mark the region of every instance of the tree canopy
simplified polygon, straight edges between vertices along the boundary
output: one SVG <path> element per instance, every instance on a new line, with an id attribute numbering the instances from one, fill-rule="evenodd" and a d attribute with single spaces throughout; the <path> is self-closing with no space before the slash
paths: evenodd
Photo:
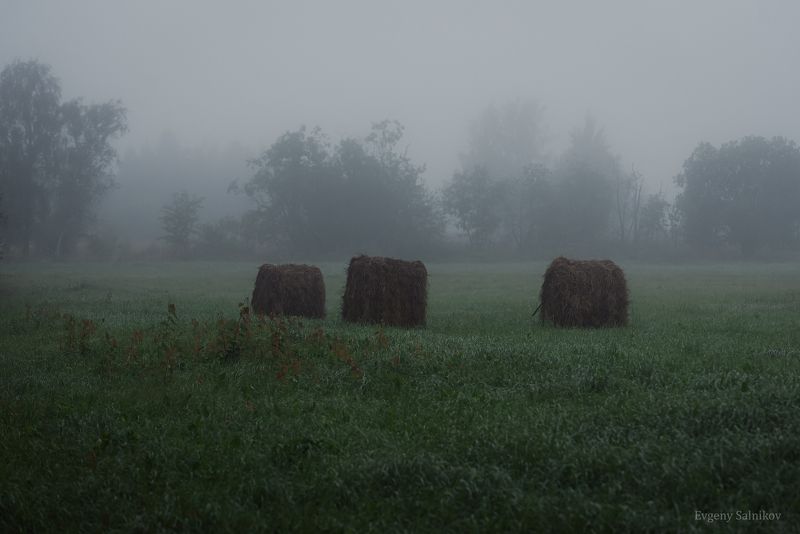
<path id="1" fill-rule="evenodd" d="M 470 125 L 467 151 L 461 155 L 462 168 L 468 171 L 476 167 L 483 167 L 491 177 L 501 180 L 510 179 L 520 176 L 526 167 L 544 162 L 546 139 L 544 120 L 544 109 L 536 100 L 516 98 L 501 105 L 489 105 Z"/>
<path id="2" fill-rule="evenodd" d="M 163 234 L 162 238 L 179 257 L 185 257 L 189 252 L 193 239 L 198 233 L 198 212 L 203 203 L 204 198 L 193 196 L 184 190 L 174 194 L 171 202 L 163 206 L 160 220 L 162 224 Z"/>
<path id="3" fill-rule="evenodd" d="M 678 202 L 681 212 L 686 243 L 698 248 L 718 247 L 726 245 L 738 248 L 744 257 L 751 257 L 765 246 L 776 250 L 794 247 L 798 245 L 798 225 L 800 221 L 800 150 L 794 142 L 781 137 L 769 139 L 752 136 L 725 143 L 719 149 L 708 143 L 700 143 L 684 163 L 682 173 L 676 177 L 677 184 L 683 189 Z"/>
<path id="4" fill-rule="evenodd" d="M 529 254 L 535 250 L 561 248 L 580 248 L 609 239 L 613 209 L 617 208 L 621 240 L 625 239 L 625 231 L 633 225 L 638 203 L 634 194 L 642 179 L 638 174 L 626 175 L 620 171 L 619 158 L 611 153 L 603 132 L 591 118 L 581 127 L 572 132 L 570 145 L 552 168 L 537 160 L 543 153 L 539 106 L 524 106 L 518 101 L 506 107 L 504 114 L 491 107 L 473 127 L 468 158 L 462 160 L 473 165 L 455 173 L 443 190 L 443 207 L 474 248 L 504 245 L 519 253 Z M 511 144 L 507 137 L 516 135 L 522 137 Z M 518 115 L 512 114 L 516 110 L 527 111 Z M 615 187 L 618 194 L 614 203 Z"/>
<path id="5" fill-rule="evenodd" d="M 125 110 L 117 100 L 95 105 L 85 105 L 80 99 L 61 102 L 60 84 L 47 65 L 34 61 L 17 60 L 0 72 L 0 186 L 4 193 L 4 209 L 8 218 L 6 233 L 10 245 L 27 256 L 33 244 L 41 252 L 59 257 L 88 229 L 97 200 L 112 186 L 111 171 L 117 154 L 109 142 L 126 130 Z"/>
<path id="6" fill-rule="evenodd" d="M 403 126 L 394 121 L 383 121 L 373 125 L 371 133 L 363 140 L 345 139 L 333 146 L 319 129 L 308 131 L 304 128 L 283 135 L 257 159 L 251 162 L 254 174 L 243 189 L 255 201 L 262 238 L 283 247 L 295 254 L 380 253 L 403 253 L 421 250 L 431 245 L 441 233 L 441 218 L 431 195 L 424 186 L 420 176 L 425 167 L 414 164 L 398 146 L 403 134 Z"/>

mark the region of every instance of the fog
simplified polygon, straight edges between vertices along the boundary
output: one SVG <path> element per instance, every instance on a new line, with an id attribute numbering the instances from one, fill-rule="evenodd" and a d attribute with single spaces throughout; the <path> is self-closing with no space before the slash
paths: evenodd
<path id="1" fill-rule="evenodd" d="M 286 131 L 318 125 L 332 139 L 369 134 L 371 123 L 389 118 L 404 124 L 403 150 L 416 162 L 427 165 L 422 178 L 433 190 L 442 187 L 459 169 L 459 154 L 466 150 L 469 127 L 487 106 L 503 104 L 517 98 L 536 100 L 543 108 L 548 154 L 557 155 L 569 145 L 569 133 L 591 115 L 604 131 L 611 151 L 620 156 L 623 167 L 640 171 L 649 191 L 674 191 L 673 180 L 699 141 L 719 144 L 748 135 L 800 139 L 800 72 L 795 67 L 800 44 L 800 4 L 790 1 L 553 2 L 301 1 L 270 2 L 144 1 L 133 2 L 4 0 L 0 8 L 0 65 L 18 59 L 35 59 L 52 66 L 66 98 L 83 97 L 88 102 L 120 99 L 127 109 L 129 131 L 115 144 L 121 153 L 155 147 L 166 133 L 188 148 L 205 146 L 225 152 L 232 145 L 255 157 Z M 223 181 L 249 178 L 245 176 L 225 176 Z"/>
<path id="2" fill-rule="evenodd" d="M 130 129 L 122 144 L 136 146 L 154 142 L 166 129 L 188 144 L 237 142 L 261 150 L 280 134 L 302 124 L 320 126 L 332 136 L 361 134 L 371 122 L 391 117 L 405 124 L 409 153 L 427 165 L 426 179 L 436 185 L 452 174 L 464 145 L 466 124 L 487 104 L 517 97 L 535 97 L 544 106 L 555 149 L 563 144 L 568 130 L 590 112 L 607 131 L 611 145 L 650 180 L 668 185 L 692 147 L 701 140 L 717 143 L 749 134 L 800 137 L 800 111 L 795 100 L 800 91 L 800 73 L 795 67 L 800 36 L 794 28 L 800 12 L 797 2 L 712 1 L 628 2 L 430 2 L 318 1 L 254 2 L 140 1 L 136 2 L 4 0 L 0 20 L 0 63 L 33 57 L 53 66 L 66 95 L 96 100 L 121 99 L 128 109 Z"/>

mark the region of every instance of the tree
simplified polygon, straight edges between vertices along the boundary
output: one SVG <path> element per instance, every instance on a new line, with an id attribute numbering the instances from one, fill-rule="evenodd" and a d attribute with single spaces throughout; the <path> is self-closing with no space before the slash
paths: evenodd
<path id="1" fill-rule="evenodd" d="M 632 168 L 630 173 L 617 172 L 615 179 L 615 205 L 617 229 L 617 235 L 620 243 L 625 244 L 627 240 L 635 241 L 638 236 L 639 223 L 643 183 L 643 176 Z"/>
<path id="2" fill-rule="evenodd" d="M 318 128 L 307 134 L 304 127 L 296 131 L 285 133 L 256 160 L 250 161 L 255 174 L 244 186 L 245 191 L 256 204 L 261 221 L 265 239 L 274 241 L 298 253 L 323 248 L 331 242 L 326 239 L 330 227 L 323 222 L 331 216 L 326 208 L 339 209 L 340 205 L 334 196 L 339 190 L 336 174 L 327 140 Z"/>
<path id="3" fill-rule="evenodd" d="M 621 174 L 619 158 L 610 152 L 603 130 L 589 117 L 585 122 L 583 127 L 572 132 L 570 145 L 562 157 L 554 173 L 558 219 L 556 226 L 559 242 L 582 245 L 593 243 L 606 237 L 609 230 L 614 202 L 614 183 Z"/>
<path id="4" fill-rule="evenodd" d="M 173 195 L 172 201 L 163 207 L 160 218 L 164 234 L 161 238 L 170 245 L 179 257 L 185 257 L 191 248 L 192 241 L 197 232 L 198 212 L 202 205 L 204 199 L 196 196 L 190 196 L 188 192 L 183 191 Z"/>
<path id="5" fill-rule="evenodd" d="M 59 81 L 52 75 L 50 67 L 35 61 L 16 61 L 0 72 L 0 185 L 7 196 L 9 241 L 27 257 L 32 243 L 58 257 L 66 244 L 74 242 L 90 221 L 94 203 L 111 185 L 111 167 L 117 155 L 109 141 L 126 130 L 125 109 L 117 102 L 87 106 L 76 100 L 62 103 Z"/>
<path id="6" fill-rule="evenodd" d="M 498 180 L 503 180 L 521 177 L 525 168 L 543 162 L 546 141 L 543 118 L 544 108 L 535 100 L 517 98 L 499 107 L 492 105 L 486 108 L 483 112 L 471 125 L 467 152 L 461 156 L 462 169 L 469 170 L 481 166 L 491 178 Z"/>
<path id="7" fill-rule="evenodd" d="M 333 148 L 318 128 L 307 134 L 304 128 L 284 134 L 252 164 L 255 174 L 244 187 L 245 191 L 257 204 L 257 214 L 265 235 L 274 243 L 297 255 L 351 253 L 354 249 L 362 251 L 406 253 L 429 247 L 441 233 L 441 217 L 432 198 L 421 181 L 422 166 L 415 165 L 405 153 L 398 150 L 404 127 L 395 121 L 383 121 L 373 124 L 371 133 L 364 140 L 344 139 Z"/>
<path id="8" fill-rule="evenodd" d="M 407 154 L 407 150 L 399 151 L 399 144 L 402 139 L 404 131 L 403 125 L 397 121 L 385 120 L 373 124 L 370 132 L 364 143 L 367 154 L 378 163 L 383 203 L 387 210 L 383 218 L 384 224 L 383 239 L 389 243 L 393 243 L 396 250 L 401 253 L 409 253 L 420 250 L 428 250 L 437 243 L 443 231 L 443 218 L 434 197 L 425 186 L 422 180 L 422 174 L 425 170 L 425 165 L 416 165 Z M 350 175 L 347 166 L 342 166 L 342 172 L 344 176 Z M 374 199 L 366 197 L 366 203 Z M 357 188 L 348 188 L 352 193 Z"/>
<path id="9" fill-rule="evenodd" d="M 800 150 L 794 142 L 781 137 L 775 137 L 770 140 L 760 137 L 747 137 L 724 144 L 718 149 L 707 143 L 701 143 L 684 163 L 683 170 L 676 178 L 676 183 L 683 188 L 680 198 L 684 234 L 688 243 L 696 247 L 717 247 L 725 244 L 738 247 L 744 257 L 751 257 L 766 245 L 775 249 L 796 246 L 798 239 L 797 231 L 800 216 Z"/>
<path id="10" fill-rule="evenodd" d="M 42 206 L 44 202 L 48 168 L 51 162 L 60 128 L 60 86 L 58 80 L 51 74 L 50 67 L 34 61 L 16 61 L 0 72 L 0 177 L 2 188 L 7 196 L 8 214 L 8 232 L 10 244 L 20 248 L 24 256 L 28 255 L 35 225 L 41 218 Z"/>
<path id="11" fill-rule="evenodd" d="M 683 221 L 682 212 L 680 207 L 681 203 L 681 195 L 677 195 L 671 206 L 669 208 L 667 213 L 668 229 L 668 233 L 673 247 L 678 249 L 683 233 Z"/>
<path id="12" fill-rule="evenodd" d="M 668 216 L 670 205 L 663 197 L 662 193 L 650 194 L 642 205 L 639 226 L 639 232 L 642 240 L 651 242 L 668 236 L 669 222 Z"/>
<path id="13" fill-rule="evenodd" d="M 478 248 L 485 247 L 497 240 L 521 250 L 529 239 L 541 206 L 535 195 L 541 193 L 546 179 L 541 171 L 547 171 L 543 165 L 545 140 L 543 120 L 543 108 L 533 99 L 515 99 L 499 107 L 492 104 L 471 124 L 467 151 L 461 155 L 462 170 L 456 173 L 442 192 L 444 210 L 455 218 L 457 227 L 465 233 L 471 245 Z"/>
<path id="14" fill-rule="evenodd" d="M 201 257 L 220 257 L 229 258 L 246 256 L 250 251 L 246 242 L 242 219 L 230 216 L 225 216 L 212 223 L 200 224 L 198 231 L 198 240 L 196 248 L 198 253 Z"/>
<path id="15" fill-rule="evenodd" d="M 186 190 L 204 198 L 203 217 L 209 220 L 215 220 L 228 216 L 239 217 L 246 210 L 252 208 L 252 202 L 243 195 L 228 194 L 234 177 L 245 176 L 250 171 L 246 161 L 254 155 L 241 146 L 233 144 L 223 148 L 205 144 L 201 148 L 183 145 L 173 133 L 165 132 L 154 141 L 153 145 L 127 150 L 121 155 L 115 179 L 116 185 L 103 199 L 99 212 L 107 226 L 121 237 L 136 241 L 151 241 L 159 238 L 162 232 L 159 217 L 163 205 L 170 201 L 174 192 Z"/>
<path id="16" fill-rule="evenodd" d="M 553 192 L 551 180 L 552 172 L 545 166 L 540 164 L 527 166 L 520 176 L 500 183 L 500 228 L 506 239 L 521 253 L 529 253 L 534 247 L 549 244 L 553 221 L 556 215 L 553 210 Z"/>
<path id="17" fill-rule="evenodd" d="M 4 227 L 6 222 L 6 218 L 3 210 L 5 209 L 3 205 L 3 194 L 0 190 L 0 227 Z M 4 255 L 5 249 L 5 242 L 4 237 L 2 232 L 0 232 L 0 259 L 2 259 Z"/>
<path id="18" fill-rule="evenodd" d="M 93 217 L 93 211 L 98 201 L 113 187 L 114 183 L 109 170 L 117 159 L 117 153 L 108 141 L 125 130 L 125 111 L 119 102 L 110 102 L 98 105 L 87 106 L 78 99 L 62 104 L 62 130 L 55 153 L 53 175 L 48 184 L 48 232 L 49 249 L 58 257 L 73 246 L 76 238 L 83 233 Z"/>
<path id="19" fill-rule="evenodd" d="M 489 245 L 500 223 L 499 208 L 501 201 L 501 190 L 496 181 L 492 180 L 486 168 L 478 166 L 466 171 L 455 173 L 452 179 L 443 190 L 443 201 L 445 212 L 455 217 L 457 227 L 465 233 L 471 246 L 479 248 Z"/>
<path id="20" fill-rule="evenodd" d="M 709 143 L 700 143 L 683 165 L 683 171 L 675 179 L 676 184 L 684 190 L 678 197 L 678 204 L 681 213 L 682 231 L 688 244 L 697 248 L 718 246 L 723 242 L 724 222 L 723 218 L 724 204 L 718 150 Z"/>

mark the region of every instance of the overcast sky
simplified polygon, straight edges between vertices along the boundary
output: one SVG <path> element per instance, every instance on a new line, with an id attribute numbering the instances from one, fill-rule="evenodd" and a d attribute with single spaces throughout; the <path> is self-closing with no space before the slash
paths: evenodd
<path id="1" fill-rule="evenodd" d="M 261 151 L 287 130 L 318 125 L 333 137 L 366 135 L 371 122 L 387 118 L 399 119 L 406 127 L 406 143 L 413 160 L 428 163 L 427 181 L 438 187 L 458 166 L 458 153 L 465 149 L 467 125 L 490 103 L 501 104 L 516 97 L 535 98 L 544 106 L 553 152 L 563 149 L 570 131 L 590 112 L 605 129 L 611 144 L 626 166 L 635 165 L 656 189 L 660 183 L 667 187 L 699 140 L 717 144 L 746 135 L 783 135 L 800 141 L 800 31 L 800 2 L 790 0 L 594 1 L 329 1 L 0 0 L 0 64 L 33 57 L 52 66 L 66 98 L 82 96 L 93 103 L 118 97 L 127 106 L 130 129 L 120 148 L 155 143 L 164 131 L 173 132 L 185 144 L 238 142 Z"/>

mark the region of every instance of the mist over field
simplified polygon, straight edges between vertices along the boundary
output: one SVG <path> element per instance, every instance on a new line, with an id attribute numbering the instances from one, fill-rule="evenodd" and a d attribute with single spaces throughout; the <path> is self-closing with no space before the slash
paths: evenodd
<path id="1" fill-rule="evenodd" d="M 800 472 L 800 78 L 800 3 L 791 0 L 420 1 L 0 0 L 0 532 L 709 532 L 798 532 Z"/>
<path id="2" fill-rule="evenodd" d="M 269 165 L 247 166 L 287 133 L 319 127 L 328 159 L 341 160 L 340 140 L 355 139 L 374 155 L 376 147 L 365 140 L 383 120 L 399 126 L 390 150 L 408 160 L 410 175 L 385 179 L 418 181 L 417 195 L 431 196 L 430 207 L 413 200 L 386 209 L 403 213 L 434 210 L 422 233 L 435 227 L 444 240 L 410 247 L 418 253 L 456 249 L 456 254 L 546 255 L 559 251 L 574 251 L 670 255 L 666 241 L 695 243 L 695 248 L 746 249 L 742 255 L 773 255 L 797 246 L 797 214 L 786 214 L 786 239 L 731 237 L 735 223 L 721 215 L 693 230 L 692 202 L 676 199 L 708 176 L 675 182 L 701 142 L 717 147 L 749 138 L 800 139 L 800 113 L 795 98 L 800 90 L 800 74 L 792 67 L 800 40 L 792 25 L 800 10 L 794 2 L 502 2 L 232 2 L 34 2 L 4 1 L 0 23 L 0 65 L 32 60 L 49 67 L 65 101 L 80 97 L 88 104 L 119 100 L 128 128 L 108 133 L 108 143 L 119 154 L 96 174 L 116 174 L 116 185 L 95 195 L 71 242 L 93 236 L 95 249 L 115 249 L 117 255 L 175 256 L 159 217 L 180 192 L 199 199 L 191 231 L 194 242 L 180 245 L 195 255 L 230 254 L 219 242 L 201 244 L 204 223 L 206 239 L 237 240 L 239 253 L 324 256 L 349 254 L 354 249 L 401 253 L 410 248 L 387 234 L 376 237 L 381 246 L 359 239 L 331 250 L 316 250 L 281 226 L 311 225 L 301 213 L 279 223 L 270 212 L 286 210 L 267 179 L 246 194 L 244 186 Z M 10 219 L 3 230 L 12 256 L 33 247 L 39 255 L 54 255 L 53 244 L 15 239 L 19 226 L 37 226 L 37 221 L 22 221 L 7 205 L 20 203 L 15 190 L 2 192 Z M 570 228 L 536 203 L 554 206 L 591 206 L 597 217 Z M 315 184 L 291 194 L 303 196 L 301 211 L 328 209 L 312 196 L 331 197 Z M 355 184 L 350 200 L 381 204 L 380 193 Z M 722 198 L 744 190 L 735 178 L 716 178 Z M 537 189 L 529 169 L 539 167 L 535 178 L 559 190 L 560 201 Z M 795 194 L 793 185 L 765 186 L 779 197 Z M 568 159 L 579 160 L 579 171 L 564 170 Z M 738 154 L 719 158 L 727 169 Z M 353 225 L 333 220 L 339 233 Z M 574 196 L 597 185 L 596 195 Z M 696 210 L 714 210 L 712 198 Z M 348 176 L 360 171 L 346 167 L 337 171 Z M 355 213 L 351 217 L 368 222 L 369 214 Z M 774 153 L 778 144 L 760 148 Z"/>

